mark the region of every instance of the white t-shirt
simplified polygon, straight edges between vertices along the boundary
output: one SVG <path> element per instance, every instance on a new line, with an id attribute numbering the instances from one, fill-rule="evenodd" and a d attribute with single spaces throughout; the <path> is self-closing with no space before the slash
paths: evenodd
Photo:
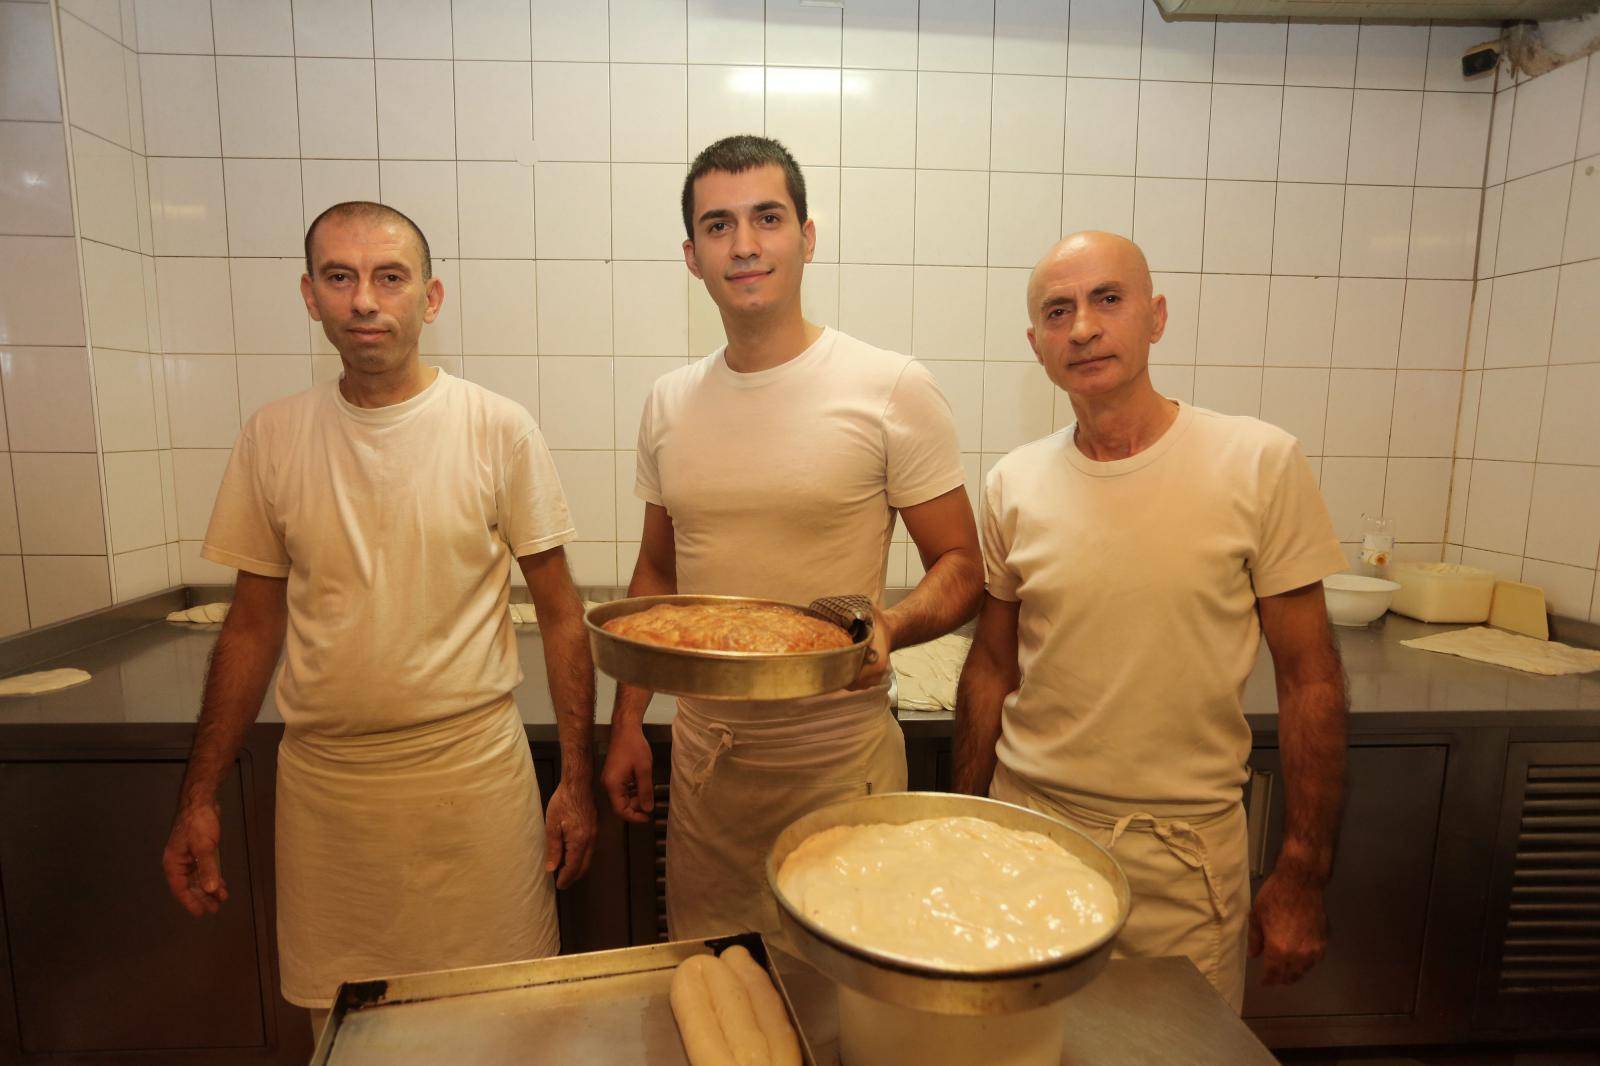
<path id="1" fill-rule="evenodd" d="M 1309 585 L 1347 566 L 1311 471 L 1292 435 L 1258 420 L 1181 405 L 1176 420 L 1153 446 L 1127 459 L 1097 463 L 1076 448 L 1073 426 L 1009 453 L 990 472 L 985 487 L 983 535 L 989 594 L 1019 603 L 1020 686 L 1004 703 L 998 758 L 1008 769 L 1050 795 L 1116 815 L 1140 810 L 1163 817 L 1218 811 L 1238 801 L 1252 737 L 1242 711 L 1242 693 L 1261 640 L 1255 600 Z"/>
<path id="2" fill-rule="evenodd" d="M 223 477 L 201 554 L 214 562 L 269 577 L 287 577 L 288 623 L 285 664 L 276 688 L 276 704 L 289 727 L 329 735 L 359 735 L 400 729 L 455 715 L 507 696 L 523 678 L 507 608 L 511 559 L 557 547 L 575 534 L 552 459 L 531 416 L 518 404 L 440 371 L 421 393 L 399 404 L 375 409 L 355 408 L 331 381 L 261 408 L 244 426 Z"/>
<path id="3" fill-rule="evenodd" d="M 742 374 L 728 367 L 722 349 L 657 381 L 643 413 L 638 440 L 636 495 L 666 508 L 674 523 L 678 592 L 750 596 L 803 604 L 822 596 L 854 594 L 880 599 L 897 509 L 920 504 L 965 484 L 951 408 L 926 368 L 907 356 L 886 352 L 829 328 L 798 357 L 768 370 Z M 888 682 L 877 690 L 850 695 L 881 707 Z M 734 710 L 729 701 L 715 701 L 719 718 Z"/>

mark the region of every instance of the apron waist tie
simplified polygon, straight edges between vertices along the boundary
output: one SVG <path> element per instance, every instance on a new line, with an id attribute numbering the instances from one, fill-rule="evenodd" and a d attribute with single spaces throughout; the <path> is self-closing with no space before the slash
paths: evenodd
<path id="1" fill-rule="evenodd" d="M 692 792 L 698 793 L 710 778 L 720 757 L 734 747 L 734 734 L 730 727 L 721 722 L 707 722 L 707 729 L 717 735 L 717 742 L 694 766 L 688 776 L 687 784 Z"/>
<path id="2" fill-rule="evenodd" d="M 1177 820 L 1164 822 L 1147 813 L 1135 812 L 1121 816 L 1114 822 L 1108 844 L 1108 850 L 1114 850 L 1119 839 L 1135 822 L 1148 823 L 1148 831 L 1163 843 L 1169 852 L 1190 868 L 1199 870 L 1203 875 L 1213 907 L 1220 922 L 1227 920 L 1227 908 L 1212 869 L 1208 850 L 1203 838 L 1189 823 Z"/>

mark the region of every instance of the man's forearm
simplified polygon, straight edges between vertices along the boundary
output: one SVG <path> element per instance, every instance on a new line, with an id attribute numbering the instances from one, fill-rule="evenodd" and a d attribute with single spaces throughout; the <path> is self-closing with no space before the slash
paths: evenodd
<path id="1" fill-rule="evenodd" d="M 982 796 L 988 794 L 997 760 L 995 748 L 1001 732 L 1002 709 L 1005 698 L 1015 687 L 1015 673 L 1000 670 L 979 652 L 970 656 L 959 679 L 954 722 L 952 788 L 954 792 Z"/>
<path id="2" fill-rule="evenodd" d="M 219 787 L 232 766 L 251 724 L 255 721 L 282 649 L 282 632 L 261 634 L 225 624 L 213 649 L 206 678 L 201 712 L 180 796 L 180 807 L 206 806 L 214 802 Z"/>
<path id="3" fill-rule="evenodd" d="M 1348 707 L 1343 673 L 1335 652 L 1332 674 L 1304 683 L 1279 682 L 1279 743 L 1285 790 L 1285 835 L 1275 869 L 1301 877 L 1322 886 L 1331 874 L 1343 801 Z"/>
<path id="4" fill-rule="evenodd" d="M 975 551 L 955 547 L 943 553 L 901 602 L 883 612 L 890 626 L 891 649 L 898 649 L 931 640 L 950 632 L 972 618 L 978 609 L 984 586 L 984 574 L 982 560 Z"/>
<path id="5" fill-rule="evenodd" d="M 593 742 L 595 694 L 593 665 L 581 612 L 574 611 L 540 619 L 549 689 L 556 715 L 564 781 L 590 781 L 593 775 Z"/>
<path id="6" fill-rule="evenodd" d="M 613 730 L 621 725 L 641 725 L 652 695 L 650 690 L 619 682 L 616 688 L 611 724 Z M 629 597 L 675 594 L 677 590 L 675 573 L 664 574 L 642 557 L 635 568 L 627 590 Z"/>

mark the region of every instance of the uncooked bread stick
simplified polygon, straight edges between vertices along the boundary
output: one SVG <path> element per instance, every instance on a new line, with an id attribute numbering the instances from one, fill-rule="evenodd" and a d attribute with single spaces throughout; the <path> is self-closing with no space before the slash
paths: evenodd
<path id="1" fill-rule="evenodd" d="M 686 960 L 676 968 L 671 981 L 669 999 L 690 1066 L 739 1066 L 723 1034 L 712 1005 L 710 990 L 704 976 L 704 964 L 717 961 L 711 956 L 697 955 Z"/>
<path id="2" fill-rule="evenodd" d="M 781 999 L 767 974 L 742 946 L 736 945 L 725 950 L 720 957 L 733 971 L 744 986 L 766 1042 L 772 1066 L 802 1066 L 798 1042 Z"/>
<path id="3" fill-rule="evenodd" d="M 739 1066 L 771 1066 L 766 1040 L 744 985 L 727 962 L 709 956 L 707 963 L 702 969 L 710 995 L 711 1003 L 722 1032 Z"/>

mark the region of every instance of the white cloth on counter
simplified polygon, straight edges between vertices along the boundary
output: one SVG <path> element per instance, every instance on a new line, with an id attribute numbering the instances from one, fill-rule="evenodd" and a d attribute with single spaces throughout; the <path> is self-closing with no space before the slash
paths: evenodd
<path id="1" fill-rule="evenodd" d="M 33 672 L 0 679 L 0 697 L 40 695 L 72 687 L 88 682 L 92 678 L 88 672 L 74 668 L 61 668 L 49 670 Z"/>
<path id="2" fill-rule="evenodd" d="M 169 613 L 166 617 L 166 621 L 174 623 L 220 623 L 225 619 L 230 605 L 225 602 L 214 602 L 207 604 L 199 605 Z"/>
<path id="3" fill-rule="evenodd" d="M 513 624 L 518 625 L 531 625 L 535 626 L 539 624 L 534 604 L 514 602 L 509 604 L 508 608 Z M 585 615 L 591 609 L 599 604 L 595 602 L 585 600 L 582 605 Z"/>
<path id="4" fill-rule="evenodd" d="M 972 638 L 959 633 L 951 633 L 932 641 L 894 651 L 890 657 L 896 681 L 898 709 L 920 711 L 954 710 L 960 674 L 970 651 Z"/>
<path id="5" fill-rule="evenodd" d="M 1600 670 L 1600 652 L 1480 626 L 1401 641 L 1407 647 L 1453 655 L 1472 660 L 1547 676 L 1559 676 Z"/>

